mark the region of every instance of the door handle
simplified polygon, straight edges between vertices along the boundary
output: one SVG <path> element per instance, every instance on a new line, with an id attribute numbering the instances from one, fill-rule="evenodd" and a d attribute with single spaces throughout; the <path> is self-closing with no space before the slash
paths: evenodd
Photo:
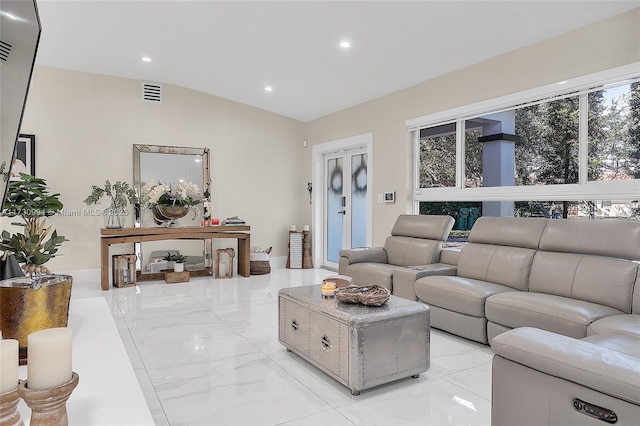
<path id="1" fill-rule="evenodd" d="M 346 211 L 344 210 L 340 211 L 338 211 L 338 214 L 346 214 Z"/>

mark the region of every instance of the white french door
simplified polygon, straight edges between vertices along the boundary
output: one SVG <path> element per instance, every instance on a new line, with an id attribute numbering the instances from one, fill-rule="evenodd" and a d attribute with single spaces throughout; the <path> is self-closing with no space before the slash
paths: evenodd
<path id="1" fill-rule="evenodd" d="M 370 198 L 368 184 L 368 159 L 367 146 L 345 149 L 338 152 L 324 154 L 323 181 L 324 200 L 323 219 L 323 266 L 332 269 L 338 269 L 339 251 L 344 248 L 363 247 L 368 245 L 368 208 Z"/>
<path id="2" fill-rule="evenodd" d="M 360 246 L 371 246 L 372 238 L 372 219 L 373 133 L 366 133 L 313 146 L 312 173 L 313 190 L 312 195 L 312 222 L 316 237 L 312 239 L 312 247 L 313 265 L 338 271 L 339 249 Z"/>

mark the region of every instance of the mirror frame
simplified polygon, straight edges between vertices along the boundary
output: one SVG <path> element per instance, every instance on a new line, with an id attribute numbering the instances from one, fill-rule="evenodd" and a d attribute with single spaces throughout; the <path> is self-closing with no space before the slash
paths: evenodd
<path id="1" fill-rule="evenodd" d="M 140 157 L 141 153 L 155 153 L 171 155 L 200 155 L 202 158 L 202 170 L 203 182 L 197 184 L 202 184 L 203 196 L 203 200 L 211 201 L 210 154 L 209 148 L 180 147 L 176 146 L 150 145 L 142 144 L 133 144 L 133 168 L 134 182 L 133 187 L 139 200 L 142 196 L 141 190 L 144 183 L 141 180 Z M 141 243 L 135 243 L 135 252 L 137 256 L 136 266 L 138 270 L 142 271 L 142 250 Z M 135 209 L 135 227 L 139 228 L 143 226 L 142 221 L 142 206 Z M 203 241 L 206 252 L 207 243 Z M 155 225 L 151 227 L 159 227 L 160 225 Z"/>
<path id="2" fill-rule="evenodd" d="M 0 118 L 0 164 L 5 164 L 6 181 L 4 176 L 0 177 L 0 210 L 3 208 L 13 161 L 15 157 L 17 140 L 21 130 L 21 125 L 31 82 L 37 53 L 42 31 L 42 27 L 36 1 L 1 0 L 0 5 L 0 21 L 5 21 L 4 25 L 0 25 L 0 40 L 12 46 L 7 60 L 2 62 L 0 73 L 2 82 L 1 87 Z"/>
<path id="3" fill-rule="evenodd" d="M 202 170 L 203 182 L 198 184 L 202 186 L 204 200 L 211 201 L 211 196 L 210 187 L 211 183 L 210 172 L 210 152 L 208 148 L 181 147 L 173 146 L 151 145 L 133 144 L 133 159 L 134 189 L 139 199 L 141 198 L 141 190 L 144 183 L 141 181 L 140 158 L 141 153 L 155 153 L 173 155 L 200 155 L 202 158 Z M 135 227 L 142 227 L 141 216 L 140 210 L 136 210 Z"/>

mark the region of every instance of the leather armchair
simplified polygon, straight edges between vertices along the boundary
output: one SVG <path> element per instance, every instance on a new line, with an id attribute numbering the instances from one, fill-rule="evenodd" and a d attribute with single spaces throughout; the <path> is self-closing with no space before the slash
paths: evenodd
<path id="1" fill-rule="evenodd" d="M 400 215 L 397 220 L 391 232 L 391 236 L 387 237 L 384 247 L 362 248 L 340 250 L 339 273 L 353 278 L 353 283 L 357 285 L 380 285 L 393 291 L 393 274 L 398 268 L 424 266 L 439 262 L 443 243 L 447 238 L 454 224 L 454 218 L 444 215 Z M 455 274 L 455 266 L 449 265 L 446 269 Z M 439 268 L 440 273 L 446 273 L 443 268 Z"/>

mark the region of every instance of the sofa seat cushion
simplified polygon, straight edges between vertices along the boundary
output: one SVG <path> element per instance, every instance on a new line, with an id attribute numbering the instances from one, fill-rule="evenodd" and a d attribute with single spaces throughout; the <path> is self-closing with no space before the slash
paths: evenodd
<path id="1" fill-rule="evenodd" d="M 513 288 L 489 282 L 468 278 L 453 276 L 427 276 L 417 280 L 415 286 L 416 294 L 419 300 L 429 305 L 434 305 L 455 312 L 478 317 L 485 317 L 485 302 L 488 297 L 497 293 L 506 292 L 516 292 Z"/>
<path id="2" fill-rule="evenodd" d="M 389 264 L 364 262 L 348 265 L 344 274 L 353 278 L 353 283 L 357 285 L 380 285 L 392 291 L 392 278 L 393 272 L 398 266 Z"/>
<path id="3" fill-rule="evenodd" d="M 604 334 L 599 334 L 586 337 L 580 340 L 589 342 L 596 345 L 634 357 L 640 360 L 640 336 L 636 336 L 614 333 L 606 333 Z"/>
<path id="4" fill-rule="evenodd" d="M 592 335 L 604 333 L 617 333 L 640 337 L 640 315 L 636 314 L 624 314 L 622 315 L 613 315 L 602 318 L 590 324 L 587 330 L 587 335 L 591 336 Z"/>
<path id="5" fill-rule="evenodd" d="M 523 327 L 534 327 L 558 333 L 576 338 L 584 338 L 587 334 L 587 328 L 592 322 L 607 316 L 621 314 L 622 312 L 610 307 L 560 296 L 530 292 L 511 292 L 492 295 L 487 299 L 486 308 L 486 316 L 489 321 L 512 328 Z"/>

